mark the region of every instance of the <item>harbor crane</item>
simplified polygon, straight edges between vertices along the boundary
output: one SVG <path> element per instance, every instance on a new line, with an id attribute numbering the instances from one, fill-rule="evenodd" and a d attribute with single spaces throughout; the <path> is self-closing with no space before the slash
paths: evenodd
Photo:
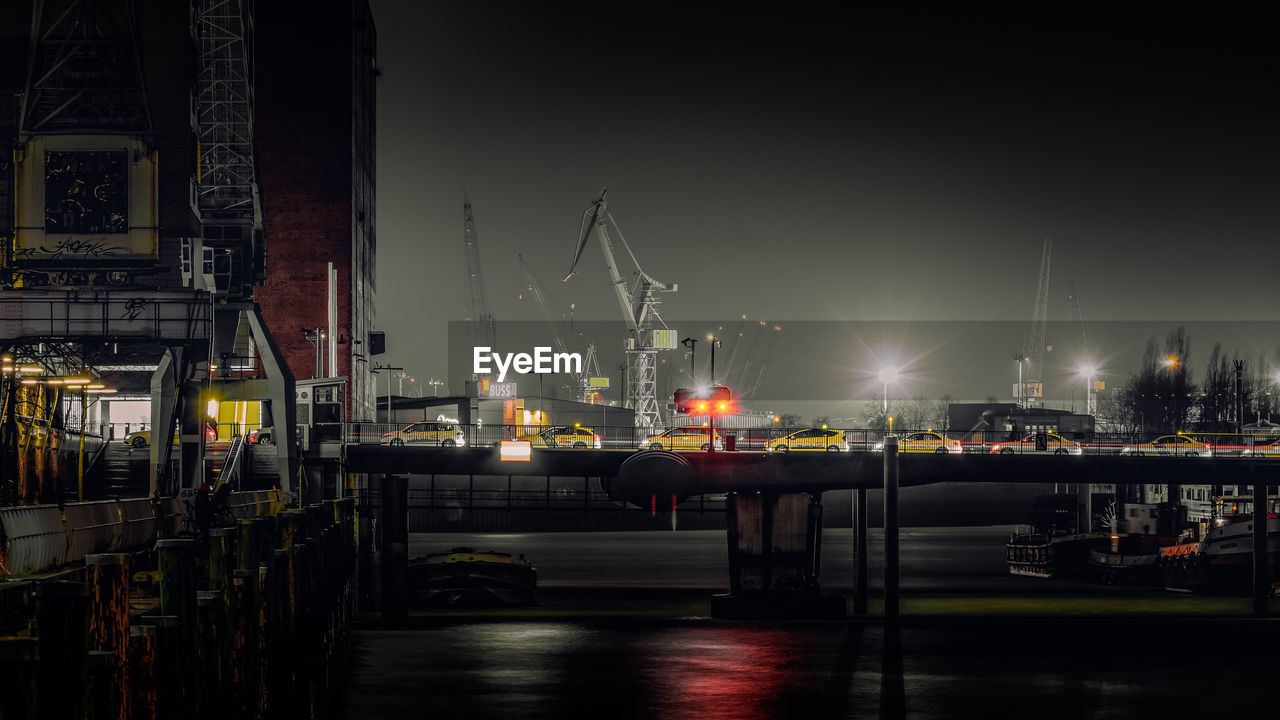
<path id="1" fill-rule="evenodd" d="M 563 281 L 568 282 L 576 273 L 578 265 L 593 229 L 598 237 L 612 286 L 628 326 L 629 336 L 623 341 L 627 358 L 626 368 L 627 406 L 634 410 L 637 426 L 651 430 L 662 427 L 662 419 L 657 398 L 657 376 L 656 359 L 658 350 L 675 350 L 678 334 L 666 326 L 656 309 L 660 303 L 657 293 L 678 291 L 678 284 L 668 285 L 657 280 L 643 270 L 607 208 L 606 187 L 584 212 L 580 235 L 569 271 Z M 610 224 L 635 268 L 630 284 L 621 276 L 613 254 Z"/>

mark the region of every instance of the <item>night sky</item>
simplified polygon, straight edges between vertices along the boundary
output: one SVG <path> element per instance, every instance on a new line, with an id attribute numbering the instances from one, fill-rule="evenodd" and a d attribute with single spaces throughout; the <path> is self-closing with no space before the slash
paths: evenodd
<path id="1" fill-rule="evenodd" d="M 611 212 L 648 273 L 681 289 L 664 297 L 663 317 L 683 334 L 705 334 L 711 321 L 741 317 L 772 322 L 938 320 L 1031 322 L 1043 240 L 1054 238 L 1049 318 L 1071 320 L 1066 283 L 1073 280 L 1086 321 L 1274 319 L 1275 237 L 1280 221 L 1280 161 L 1274 55 L 1264 42 L 1262 16 L 1192 13 L 1152 4 L 1144 15 L 1118 15 L 1109 4 L 1014 9 L 969 3 L 945 11 L 819 3 L 800 7 L 640 3 L 373 2 L 379 37 L 378 178 L 378 326 L 388 332 L 388 361 L 421 378 L 447 372 L 446 323 L 470 317 L 461 209 L 464 187 L 473 205 L 490 309 L 499 321 L 538 319 L 515 254 L 524 253 L 566 317 L 573 302 L 575 320 L 617 320 L 621 317 L 594 237 L 574 281 L 564 284 L 584 208 L 608 185 Z M 992 348 L 990 364 L 1009 365 L 1019 346 Z M 1009 381 L 959 394 L 1008 395 Z M 1203 359 L 1216 339 L 1203 334 L 1192 338 Z M 831 348 L 788 348 L 821 356 Z M 868 363 L 834 356 L 828 363 Z"/>

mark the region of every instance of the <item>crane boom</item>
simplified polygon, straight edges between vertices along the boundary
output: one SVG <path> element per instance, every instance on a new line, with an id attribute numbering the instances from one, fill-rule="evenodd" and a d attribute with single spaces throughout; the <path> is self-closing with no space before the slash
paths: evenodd
<path id="1" fill-rule="evenodd" d="M 647 428 L 656 428 L 661 423 L 656 396 L 656 362 L 655 327 L 667 328 L 656 310 L 660 303 L 655 292 L 676 292 L 678 285 L 661 283 L 645 272 L 619 230 L 618 237 L 635 268 L 634 282 L 630 289 L 618 269 L 608 228 L 609 224 L 617 225 L 607 208 L 606 187 L 584 212 L 577 244 L 570 269 L 563 281 L 566 282 L 574 276 L 592 231 L 596 231 L 609 275 L 609 282 L 613 287 L 621 310 L 626 319 L 630 336 L 625 345 L 628 357 L 626 385 L 629 389 L 628 406 L 635 410 L 637 425 Z M 665 345 L 660 349 L 674 349 L 674 345 Z"/>
<path id="2" fill-rule="evenodd" d="M 533 296 L 558 352 L 565 353 L 569 352 L 565 343 L 551 314 L 544 290 L 536 275 L 522 254 L 518 254 L 518 258 L 525 272 L 529 291 Z"/>

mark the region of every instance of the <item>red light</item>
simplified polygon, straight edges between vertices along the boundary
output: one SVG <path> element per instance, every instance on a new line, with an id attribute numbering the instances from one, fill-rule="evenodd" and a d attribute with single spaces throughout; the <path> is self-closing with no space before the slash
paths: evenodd
<path id="1" fill-rule="evenodd" d="M 699 402 L 698 405 L 698 410 L 701 411 L 705 411 L 707 408 L 707 404 L 704 402 Z"/>

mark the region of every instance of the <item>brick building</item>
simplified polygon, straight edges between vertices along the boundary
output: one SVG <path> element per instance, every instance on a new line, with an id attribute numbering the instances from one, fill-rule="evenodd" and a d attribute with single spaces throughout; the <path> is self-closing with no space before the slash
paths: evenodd
<path id="1" fill-rule="evenodd" d="M 296 379 L 315 377 L 316 349 L 303 329 L 328 328 L 328 263 L 332 262 L 338 278 L 336 338 L 326 338 L 323 365 L 328 374 L 330 350 L 336 350 L 336 376 L 349 378 L 348 420 L 373 420 L 375 391 L 369 340 L 375 311 L 375 172 L 376 32 L 367 0 L 321 0 L 305 3 L 256 4 L 256 137 L 263 207 L 267 278 L 255 297 Z"/>

